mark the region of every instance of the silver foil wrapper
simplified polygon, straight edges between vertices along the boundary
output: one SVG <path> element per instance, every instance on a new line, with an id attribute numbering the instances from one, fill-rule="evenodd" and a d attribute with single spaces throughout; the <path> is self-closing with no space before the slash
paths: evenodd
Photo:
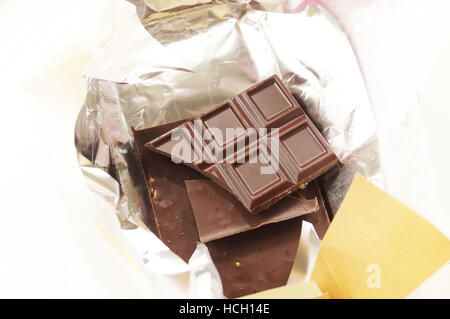
<path id="1" fill-rule="evenodd" d="M 379 186 L 383 186 L 376 128 L 363 80 L 354 54 L 346 36 L 331 16 L 321 8 L 310 6 L 298 13 L 290 13 L 302 9 L 302 1 L 286 6 L 277 1 L 221 1 L 217 0 L 161 1 L 131 1 L 129 21 L 99 48 L 86 72 L 88 87 L 87 96 L 76 123 L 75 141 L 80 167 L 90 187 L 105 205 L 96 220 L 115 250 L 129 250 L 134 259 L 133 263 L 152 288 L 146 296 L 165 297 L 222 297 L 220 278 L 204 245 L 199 244 L 188 265 L 167 248 L 146 226 L 146 213 L 149 205 L 144 177 L 140 171 L 130 126 L 142 129 L 200 114 L 272 74 L 278 74 L 289 89 L 302 103 L 308 114 L 334 149 L 343 164 L 321 176 L 332 210 L 338 209 L 356 171 Z M 320 243 L 311 226 L 306 224 L 303 229 L 297 256 L 289 282 L 306 281 L 311 273 Z M 111 215 L 119 222 L 111 221 Z"/>

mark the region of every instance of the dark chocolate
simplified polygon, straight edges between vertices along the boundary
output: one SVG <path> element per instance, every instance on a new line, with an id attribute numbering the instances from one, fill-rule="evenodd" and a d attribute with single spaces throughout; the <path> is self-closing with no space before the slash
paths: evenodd
<path id="1" fill-rule="evenodd" d="M 212 241 L 206 244 L 223 282 L 224 295 L 231 298 L 237 297 L 280 286 L 285 285 L 289 276 L 297 250 L 301 229 L 301 219 L 295 218 L 289 220 L 267 225 L 231 236 Z M 159 130 L 164 130 L 164 126 L 140 130 L 133 130 L 137 148 L 141 150 L 140 156 L 142 167 L 147 180 L 148 191 L 150 195 L 155 217 L 162 240 L 167 246 L 187 262 L 195 249 L 199 238 L 195 221 L 185 184 L 186 180 L 194 179 L 198 180 L 205 179 L 202 175 L 187 166 L 175 164 L 168 158 L 150 150 L 142 150 L 143 143 Z M 152 195 L 156 189 L 156 198 Z M 180 231 L 185 233 L 180 236 Z"/>
<path id="2" fill-rule="evenodd" d="M 250 213 L 254 214 L 263 211 L 290 193 L 298 189 L 300 185 L 305 184 L 319 176 L 337 163 L 338 159 L 327 142 L 322 136 L 278 77 L 274 76 L 258 83 L 207 113 L 193 120 L 187 121 L 178 127 L 146 144 L 148 148 L 165 155 L 183 161 L 217 183 L 236 197 Z M 270 140 L 272 128 L 279 128 L 279 155 L 271 150 Z M 227 128 L 244 130 L 234 138 L 228 138 L 225 132 Z M 204 142 L 202 132 L 215 127 L 209 143 Z M 181 147 L 184 143 L 189 152 L 176 153 L 172 154 L 175 145 Z M 270 174 L 261 174 L 261 166 L 272 166 L 273 170 Z M 264 163 L 263 159 L 270 160 L 271 156 L 279 162 L 278 168 L 272 163 Z M 257 134 L 248 133 L 247 129 L 268 129 Z M 171 136 L 176 133 L 181 133 L 180 140 L 173 140 Z M 260 153 L 261 145 L 268 151 Z M 219 131 L 225 135 L 224 139 L 220 139 Z M 256 163 L 251 162 L 251 158 L 258 159 Z M 198 149 L 207 150 L 199 154 Z"/>
<path id="3" fill-rule="evenodd" d="M 301 232 L 301 217 L 285 221 L 266 225 L 262 227 L 210 242 L 206 244 L 216 267 L 220 275 L 225 297 L 234 298 L 281 286 L 286 284 L 291 271 L 296 254 Z"/>
<path id="4" fill-rule="evenodd" d="M 262 213 L 255 215 L 250 215 L 238 200 L 233 196 L 215 183 L 209 180 L 187 180 L 185 182 L 191 205 L 194 215 L 200 239 L 204 243 L 239 233 L 258 228 L 264 225 L 278 222 L 313 213 L 320 209 L 316 197 L 305 199 L 295 196 L 289 195 Z"/>
<path id="5" fill-rule="evenodd" d="M 179 121 L 161 126 L 140 130 L 133 130 L 136 145 L 138 150 L 140 150 L 140 157 L 147 184 L 148 193 L 151 200 L 154 216 L 161 239 L 170 249 L 187 262 L 196 248 L 197 243 L 199 240 L 197 229 L 184 182 L 189 179 L 203 179 L 204 177 L 196 171 L 184 165 L 176 165 L 167 157 L 142 147 L 146 142 L 179 124 Z"/>
<path id="6" fill-rule="evenodd" d="M 184 122 L 184 120 L 170 123 L 163 125 L 140 130 L 136 130 L 133 126 L 131 129 L 134 137 L 134 142 L 138 159 L 139 168 L 133 170 L 140 171 L 144 178 L 147 191 L 146 194 L 149 200 L 150 193 L 148 190 L 148 185 L 147 181 L 150 175 L 150 172 L 152 168 L 150 164 L 154 153 L 144 146 L 147 142 L 169 131 Z M 152 205 L 148 199 L 148 205 L 145 205 L 145 222 L 151 231 L 160 238 L 160 234 L 156 222 Z M 136 166 L 129 162 L 129 168 Z"/>
<path id="7" fill-rule="evenodd" d="M 309 222 L 313 225 L 316 232 L 319 238 L 322 240 L 327 230 L 330 225 L 330 221 L 323 197 L 319 186 L 317 181 L 311 181 L 306 188 L 295 193 L 293 195 L 301 199 L 306 200 L 316 199 L 318 202 L 318 210 L 311 214 L 306 215 L 302 217 L 303 220 Z"/>

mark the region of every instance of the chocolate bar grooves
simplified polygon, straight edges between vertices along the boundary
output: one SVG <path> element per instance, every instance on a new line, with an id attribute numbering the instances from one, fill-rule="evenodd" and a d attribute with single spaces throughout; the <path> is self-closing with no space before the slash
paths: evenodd
<path id="1" fill-rule="evenodd" d="M 146 147 L 169 157 L 173 156 L 175 142 L 169 139 L 172 132 L 177 129 L 187 130 L 190 140 L 180 141 L 181 145 L 192 154 L 199 155 L 197 150 L 202 150 L 199 162 L 189 161 L 187 156 L 183 153 L 184 163 L 212 179 L 235 196 L 251 214 L 256 214 L 272 205 L 301 186 L 316 178 L 339 162 L 337 156 L 292 95 L 276 75 L 275 75 L 256 84 L 208 112 L 196 118 L 194 124 L 192 120 L 187 121 L 170 132 L 147 143 Z M 257 131 L 256 140 L 250 145 L 248 134 L 237 136 L 231 140 L 227 133 L 234 128 L 234 133 L 245 130 L 249 132 Z M 214 128 L 208 133 L 212 136 L 209 143 L 203 140 L 200 130 Z M 256 164 L 248 159 L 254 154 L 254 145 L 257 145 Z M 238 142 L 244 139 L 249 143 L 243 148 L 238 148 Z M 210 143 L 214 143 L 215 154 L 211 154 Z M 233 154 L 226 156 L 232 145 Z M 220 153 L 225 162 L 218 160 Z M 226 135 L 225 143 L 222 135 Z"/>

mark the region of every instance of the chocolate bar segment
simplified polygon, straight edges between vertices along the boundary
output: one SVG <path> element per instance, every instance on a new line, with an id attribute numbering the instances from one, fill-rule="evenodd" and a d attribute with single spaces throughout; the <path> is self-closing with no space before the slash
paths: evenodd
<path id="1" fill-rule="evenodd" d="M 258 228 L 267 224 L 275 223 L 316 212 L 319 208 L 318 203 L 316 198 L 311 196 L 306 199 L 290 195 L 260 214 L 250 215 L 242 205 L 236 198 L 212 181 L 206 180 L 186 180 L 185 183 L 194 215 L 201 242 L 205 243 L 211 241 Z"/>
<path id="2" fill-rule="evenodd" d="M 184 165 L 176 165 L 167 157 L 142 147 L 146 142 L 182 123 L 184 121 L 180 121 L 156 127 L 140 130 L 136 130 L 132 128 L 142 167 L 146 180 L 149 197 L 152 205 L 154 217 L 161 240 L 174 252 L 185 261 L 188 262 L 199 241 L 197 229 L 184 182 L 186 179 L 200 179 L 205 178 L 200 173 Z"/>
<path id="3" fill-rule="evenodd" d="M 206 243 L 213 261 L 220 275 L 225 296 L 229 298 L 235 298 L 284 285 L 286 284 L 291 271 L 296 254 L 301 232 L 301 221 L 302 217 L 266 225 L 262 227 L 217 240 Z"/>
<path id="4" fill-rule="evenodd" d="M 148 148 L 182 162 L 197 170 L 217 183 L 235 196 L 250 213 L 254 214 L 263 211 L 287 195 L 320 175 L 336 164 L 338 160 L 331 148 L 278 77 L 272 76 L 248 89 L 203 115 L 193 120 L 187 121 L 178 127 L 146 144 Z"/>
<path id="5" fill-rule="evenodd" d="M 309 200 L 316 199 L 318 203 L 318 210 L 314 213 L 303 216 L 302 219 L 312 224 L 319 238 L 323 239 L 324 236 L 330 225 L 330 221 L 323 197 L 319 185 L 317 181 L 313 181 L 304 189 L 300 190 L 292 195 L 304 200 Z"/>

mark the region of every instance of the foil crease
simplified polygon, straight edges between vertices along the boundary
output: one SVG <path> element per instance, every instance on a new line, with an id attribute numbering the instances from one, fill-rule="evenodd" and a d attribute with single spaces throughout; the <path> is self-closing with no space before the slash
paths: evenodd
<path id="1" fill-rule="evenodd" d="M 148 228 L 147 216 L 149 205 L 144 177 L 140 171 L 130 126 L 142 129 L 200 114 L 275 72 L 300 102 L 340 158 L 342 165 L 321 176 L 332 211 L 337 210 L 356 171 L 382 188 L 383 183 L 375 122 L 357 61 L 345 35 L 329 14 L 320 8 L 311 5 L 301 13 L 286 13 L 290 9 L 276 1 L 214 1 L 200 0 L 178 1 L 147 1 L 132 1 L 146 31 L 131 26 L 119 31 L 105 43 L 93 59 L 86 72 L 88 88 L 87 96 L 76 123 L 75 141 L 80 167 L 88 181 L 88 186 L 109 204 L 110 213 L 115 212 L 121 231 L 152 234 L 157 230 Z M 188 266 L 176 256 L 154 236 L 143 241 L 142 236 L 127 236 L 129 243 L 142 267 L 156 276 L 168 276 L 163 269 L 172 269 L 169 275 L 191 274 L 189 283 L 179 296 L 192 297 L 221 297 L 220 280 L 205 247 L 200 244 Z M 298 258 L 308 258 L 306 262 L 297 262 L 290 281 L 307 280 L 319 247 L 310 226 L 307 231 L 302 233 Z M 158 254 L 148 254 L 157 247 Z"/>

